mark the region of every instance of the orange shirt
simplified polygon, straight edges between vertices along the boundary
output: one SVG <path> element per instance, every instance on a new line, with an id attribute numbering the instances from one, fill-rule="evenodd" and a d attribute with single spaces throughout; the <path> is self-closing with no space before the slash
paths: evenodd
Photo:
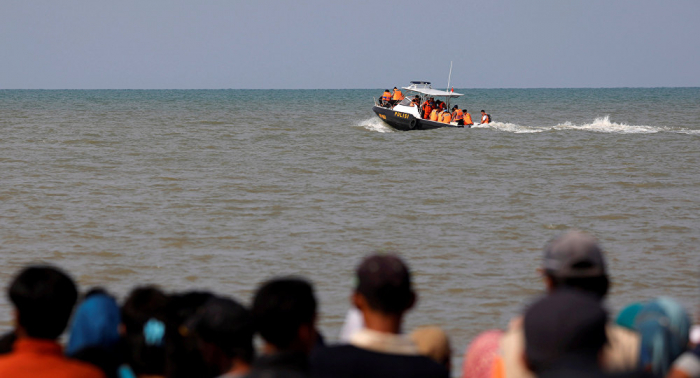
<path id="1" fill-rule="evenodd" d="M 104 374 L 98 368 L 83 362 L 68 359 L 63 355 L 61 346 L 56 341 L 27 338 L 21 338 L 14 343 L 12 353 L 0 357 L 0 377 L 27 378 L 105 378 Z"/>

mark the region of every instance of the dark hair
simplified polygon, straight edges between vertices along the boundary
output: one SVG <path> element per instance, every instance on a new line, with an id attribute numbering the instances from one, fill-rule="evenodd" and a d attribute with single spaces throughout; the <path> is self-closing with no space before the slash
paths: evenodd
<path id="1" fill-rule="evenodd" d="M 238 357 L 249 363 L 253 361 L 254 353 L 253 340 L 254 330 L 253 319 L 250 312 L 239 303 L 231 299 L 219 297 L 215 297 L 206 302 L 200 309 L 188 322 L 193 331 L 201 340 L 215 345 L 221 349 L 228 358 Z"/>
<path id="2" fill-rule="evenodd" d="M 129 295 L 121 309 L 121 317 L 125 330 L 124 341 L 126 349 L 125 354 L 126 360 L 136 374 L 163 375 L 165 362 L 165 350 L 162 339 L 148 342 L 145 335 L 147 324 L 156 324 L 164 327 L 165 313 L 168 297 L 158 288 L 151 286 L 135 288 Z"/>
<path id="3" fill-rule="evenodd" d="M 545 271 L 545 274 L 553 284 L 555 290 L 562 288 L 568 288 L 581 290 L 593 294 L 601 299 L 607 294 L 610 284 L 608 277 L 604 275 L 602 276 L 588 277 L 568 278 L 558 277 L 554 275 L 549 271 Z"/>
<path id="4" fill-rule="evenodd" d="M 70 277 L 58 269 L 50 266 L 30 266 L 22 271 L 11 283 L 8 294 L 18 313 L 18 322 L 29 337 L 56 340 L 65 329 L 78 296 L 76 286 Z"/>
<path id="5" fill-rule="evenodd" d="M 411 307 L 415 298 L 415 294 L 412 289 L 410 272 L 407 267 L 399 257 L 394 255 L 371 255 L 364 259 L 357 269 L 358 285 L 356 291 L 364 296 L 371 308 L 387 314 L 401 314 Z"/>
<path id="6" fill-rule="evenodd" d="M 166 309 L 166 319 L 165 374 L 168 378 L 179 378 L 203 376 L 218 376 L 220 372 L 216 371 L 210 374 L 203 374 L 208 371 L 194 337 L 190 337 L 186 324 L 188 319 L 195 315 L 208 300 L 214 297 L 212 293 L 204 291 L 191 291 L 189 292 L 170 294 Z"/>
<path id="7" fill-rule="evenodd" d="M 300 326 L 305 325 L 313 325 L 316 315 L 317 304 L 311 284 L 302 278 L 281 278 L 268 281 L 259 288 L 253 300 L 252 312 L 256 329 L 264 340 L 280 349 L 288 349 L 297 339 Z"/>
<path id="8" fill-rule="evenodd" d="M 485 114 L 485 110 L 481 110 L 480 112 L 484 112 Z"/>

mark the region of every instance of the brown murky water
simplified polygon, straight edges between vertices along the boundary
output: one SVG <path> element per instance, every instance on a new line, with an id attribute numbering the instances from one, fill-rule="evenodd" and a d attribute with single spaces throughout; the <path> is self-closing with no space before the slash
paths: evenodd
<path id="1" fill-rule="evenodd" d="M 481 91 L 485 101 L 473 105 L 488 107 L 497 122 L 489 128 L 398 133 L 390 131 L 369 112 L 373 91 L 180 91 L 0 91 L 0 280 L 5 286 L 17 270 L 29 263 L 43 261 L 62 266 L 78 280 L 82 289 L 102 285 L 122 297 L 134 286 L 154 282 L 169 291 L 209 289 L 248 301 L 257 285 L 271 276 L 293 274 L 306 276 L 315 283 L 321 307 L 320 326 L 329 339 L 335 339 L 347 309 L 355 266 L 365 254 L 375 250 L 400 252 L 413 269 L 420 302 L 408 318 L 408 327 L 434 323 L 448 329 L 458 355 L 474 335 L 488 328 L 501 327 L 543 288 L 536 271 L 545 241 L 573 226 L 597 234 L 606 249 L 613 286 L 608 306 L 614 311 L 629 302 L 661 295 L 676 297 L 694 311 L 698 302 L 698 269 L 700 261 L 700 90 L 656 96 L 623 92 L 623 100 L 605 91 L 589 94 Z M 10 328 L 11 310 L 4 295 L 0 301 L 0 328 Z M 657 101 L 663 109 L 675 109 L 673 123 L 657 111 L 638 113 Z M 265 109 L 250 108 L 250 103 L 267 105 Z M 333 98 L 320 105 L 319 98 Z"/>

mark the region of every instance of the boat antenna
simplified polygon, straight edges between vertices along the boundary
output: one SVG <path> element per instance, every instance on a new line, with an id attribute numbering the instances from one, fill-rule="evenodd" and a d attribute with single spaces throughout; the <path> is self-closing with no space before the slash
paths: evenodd
<path id="1" fill-rule="evenodd" d="M 449 92 L 451 77 L 452 66 L 453 62 L 451 61 L 450 65 L 450 69 L 449 73 L 447 86 L 446 91 L 447 92 Z M 449 110 L 451 96 L 447 96 L 447 107 Z"/>

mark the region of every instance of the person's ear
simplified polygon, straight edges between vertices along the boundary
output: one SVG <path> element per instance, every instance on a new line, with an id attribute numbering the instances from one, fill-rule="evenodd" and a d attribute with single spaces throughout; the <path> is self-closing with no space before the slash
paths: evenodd
<path id="1" fill-rule="evenodd" d="M 367 301 L 365 297 L 361 294 L 356 291 L 352 293 L 351 297 L 351 301 L 356 308 L 361 311 L 362 311 L 367 308 Z"/>

